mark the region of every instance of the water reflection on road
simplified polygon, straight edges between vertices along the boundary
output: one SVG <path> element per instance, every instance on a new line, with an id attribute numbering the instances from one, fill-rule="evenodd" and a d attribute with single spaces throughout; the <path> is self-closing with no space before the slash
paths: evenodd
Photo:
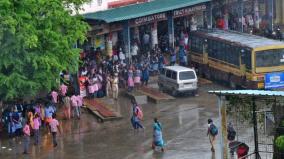
<path id="1" fill-rule="evenodd" d="M 69 121 L 61 120 L 63 132 L 58 139 L 60 145 L 56 148 L 52 148 L 51 135 L 44 132 L 41 138 L 41 145 L 37 146 L 31 145 L 31 154 L 26 156 L 21 155 L 23 146 L 21 140 L 1 140 L 0 146 L 5 148 L 1 148 L 0 153 L 0 158 L 30 158 L 35 159 L 39 158 L 44 159 L 64 158 L 69 159 L 91 158 L 106 159 L 211 159 L 215 159 L 210 150 L 210 145 L 206 135 L 207 125 L 207 118 L 217 118 L 217 110 L 215 97 L 206 93 L 207 90 L 201 90 L 198 97 L 181 97 L 172 102 L 157 105 L 149 103 L 142 106 L 144 111 L 144 119 L 143 123 L 146 129 L 138 132 L 133 131 L 130 124 L 130 115 L 131 108 L 130 101 L 124 97 L 120 97 L 119 105 L 116 109 L 120 111 L 123 119 L 116 121 L 102 123 L 98 123 L 95 118 L 85 110 L 81 120 L 73 119 Z M 163 126 L 163 130 L 166 146 L 166 150 L 163 154 L 158 150 L 153 152 L 151 148 L 152 136 L 152 123 L 154 117 L 158 117 Z M 218 145 L 217 147 L 216 158 L 219 158 L 218 153 Z"/>

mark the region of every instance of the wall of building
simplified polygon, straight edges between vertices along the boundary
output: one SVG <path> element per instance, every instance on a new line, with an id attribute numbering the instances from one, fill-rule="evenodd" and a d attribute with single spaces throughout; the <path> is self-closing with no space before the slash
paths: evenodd
<path id="1" fill-rule="evenodd" d="M 128 5 L 137 3 L 141 3 L 151 1 L 149 0 L 92 0 L 91 2 L 87 3 L 82 6 L 85 9 L 80 12 L 80 14 L 82 14 L 87 13 L 100 11 L 105 10 L 110 8 L 114 8 Z"/>
<path id="2" fill-rule="evenodd" d="M 93 12 L 95 12 L 108 9 L 108 3 L 116 1 L 120 1 L 118 0 L 92 0 L 91 2 L 87 3 L 82 6 L 85 9 L 81 11 L 80 14 L 88 13 Z"/>

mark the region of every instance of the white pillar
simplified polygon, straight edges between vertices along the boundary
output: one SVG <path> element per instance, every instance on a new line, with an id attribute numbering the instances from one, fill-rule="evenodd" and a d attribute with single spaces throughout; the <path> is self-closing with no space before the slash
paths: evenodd
<path id="1" fill-rule="evenodd" d="M 158 35 L 157 26 L 157 22 L 154 22 L 151 29 L 152 44 L 152 48 L 154 48 L 157 43 L 158 45 Z"/>

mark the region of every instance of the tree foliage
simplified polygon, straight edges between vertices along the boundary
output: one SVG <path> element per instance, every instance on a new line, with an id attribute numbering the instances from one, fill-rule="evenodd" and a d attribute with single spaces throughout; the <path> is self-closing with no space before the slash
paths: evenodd
<path id="1" fill-rule="evenodd" d="M 74 48 L 74 45 L 78 40 L 82 42 L 85 38 L 88 29 L 88 25 L 82 19 L 78 14 L 79 6 L 87 0 L 1 0 L 0 3 L 0 100 L 10 100 L 23 97 L 36 95 L 40 91 L 49 91 L 52 87 L 56 86 L 56 81 L 61 71 L 66 69 L 72 72 L 76 71 L 79 58 L 79 50 Z"/>

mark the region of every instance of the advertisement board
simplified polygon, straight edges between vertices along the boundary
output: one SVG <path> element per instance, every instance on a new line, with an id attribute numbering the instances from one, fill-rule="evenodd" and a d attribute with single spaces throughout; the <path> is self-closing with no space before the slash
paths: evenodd
<path id="1" fill-rule="evenodd" d="M 280 72 L 278 73 L 267 73 L 265 76 L 265 89 L 271 89 L 284 88 L 284 72 Z"/>

